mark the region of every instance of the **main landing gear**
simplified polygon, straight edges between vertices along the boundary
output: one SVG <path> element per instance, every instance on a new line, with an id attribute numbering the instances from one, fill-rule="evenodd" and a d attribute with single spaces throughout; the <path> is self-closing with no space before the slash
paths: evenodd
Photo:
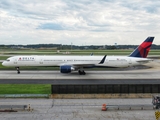
<path id="1" fill-rule="evenodd" d="M 81 75 L 85 75 L 86 74 L 84 70 L 78 70 L 79 74 Z"/>
<path id="2" fill-rule="evenodd" d="M 19 67 L 16 67 L 17 71 L 17 74 L 21 74 L 20 73 Z"/>

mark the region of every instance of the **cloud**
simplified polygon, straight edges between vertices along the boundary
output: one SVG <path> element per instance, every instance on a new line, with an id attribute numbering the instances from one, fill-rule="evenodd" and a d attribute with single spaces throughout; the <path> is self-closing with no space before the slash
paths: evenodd
<path id="1" fill-rule="evenodd" d="M 48 1 L 40 0 L 0 0 L 0 38 L 2 44 L 17 44 L 50 43 L 59 43 L 66 44 L 71 42 L 74 44 L 78 44 L 80 45 L 85 43 L 88 44 L 114 44 L 115 42 L 121 44 L 138 44 L 147 37 L 151 35 L 156 37 L 155 43 L 160 44 L 158 40 L 160 37 L 159 33 L 160 31 L 160 22 L 159 24 L 160 16 L 160 0 L 136 0 L 132 1 L 124 0 L 118 1 L 120 0 L 91 0 L 93 1 L 87 0 L 76 1 L 74 0 L 46 0 Z"/>

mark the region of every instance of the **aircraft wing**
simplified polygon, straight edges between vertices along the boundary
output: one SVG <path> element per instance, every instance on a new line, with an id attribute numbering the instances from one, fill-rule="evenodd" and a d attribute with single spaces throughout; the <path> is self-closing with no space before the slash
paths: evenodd
<path id="1" fill-rule="evenodd" d="M 78 68 L 85 67 L 83 68 L 88 67 L 93 67 L 98 64 L 103 64 L 106 58 L 106 54 L 99 63 L 95 64 L 88 62 L 77 62 L 71 63 L 73 62 L 69 63 L 68 62 L 66 63 L 61 64 L 58 66 L 69 65 L 75 68 Z"/>
<path id="2" fill-rule="evenodd" d="M 80 64 L 76 63 L 78 64 L 73 64 L 71 65 L 70 63 L 71 66 L 79 68 L 82 67 L 91 67 L 95 66 L 95 64 L 91 64 L 87 63 L 86 64 L 84 63 Z M 68 65 L 68 64 L 67 63 L 67 65 Z"/>

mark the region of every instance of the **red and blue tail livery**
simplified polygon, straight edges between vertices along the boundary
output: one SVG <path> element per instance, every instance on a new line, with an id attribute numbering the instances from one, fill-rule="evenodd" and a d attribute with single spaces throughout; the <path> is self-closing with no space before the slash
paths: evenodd
<path id="1" fill-rule="evenodd" d="M 152 43 L 154 39 L 154 37 L 149 37 L 140 45 L 131 53 L 129 57 L 135 57 L 146 58 L 150 50 Z"/>

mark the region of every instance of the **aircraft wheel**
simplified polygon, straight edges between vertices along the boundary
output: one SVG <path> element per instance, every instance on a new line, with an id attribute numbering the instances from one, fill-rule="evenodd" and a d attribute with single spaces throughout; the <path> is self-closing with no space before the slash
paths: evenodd
<path id="1" fill-rule="evenodd" d="M 19 67 L 15 68 L 17 69 L 17 74 L 21 74 L 20 73 Z"/>
<path id="2" fill-rule="evenodd" d="M 82 71 L 80 70 L 78 71 L 80 75 L 85 75 L 86 74 L 83 69 L 83 71 Z"/>
<path id="3" fill-rule="evenodd" d="M 83 75 L 85 75 L 86 74 L 83 70 Z"/>

